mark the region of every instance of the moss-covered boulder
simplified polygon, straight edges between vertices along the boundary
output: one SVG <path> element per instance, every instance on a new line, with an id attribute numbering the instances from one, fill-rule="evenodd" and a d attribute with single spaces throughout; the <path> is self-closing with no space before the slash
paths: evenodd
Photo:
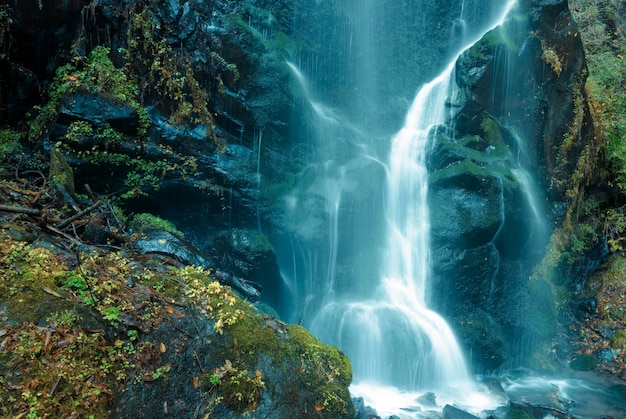
<path id="1" fill-rule="evenodd" d="M 258 312 L 254 306 L 235 295 L 231 289 L 214 281 L 210 271 L 194 267 L 178 268 L 128 248 L 123 253 L 92 247 L 90 252 L 73 252 L 59 239 L 46 237 L 33 222 L 20 226 L 4 222 L 1 229 L 0 271 L 0 410 L 5 416 L 60 417 L 78 416 L 106 418 L 147 417 L 191 417 L 195 415 L 225 418 L 254 417 L 300 417 L 353 418 L 355 414 L 348 390 L 351 379 L 351 367 L 348 358 L 335 348 L 323 344 L 301 327 L 286 324 Z M 17 234 L 26 228 L 32 234 Z"/>

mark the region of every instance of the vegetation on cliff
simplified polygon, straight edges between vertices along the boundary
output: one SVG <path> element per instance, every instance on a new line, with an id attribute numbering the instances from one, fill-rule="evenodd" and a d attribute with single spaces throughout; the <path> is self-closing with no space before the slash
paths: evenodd
<path id="1" fill-rule="evenodd" d="M 154 416 L 235 418 L 255 414 L 260 416 L 350 418 L 355 414 L 348 390 L 352 372 L 347 357 L 335 348 L 324 345 L 299 326 L 289 325 L 262 313 L 222 283 L 216 273 L 158 254 L 142 254 L 135 245 L 145 231 L 157 229 L 184 236 L 172 223 L 149 214 L 128 215 L 120 208 L 126 198 L 150 195 L 162 186 L 166 177 L 178 179 L 195 178 L 194 186 L 206 189 L 211 179 L 200 179 L 196 154 L 225 150 L 228 136 L 215 120 L 217 98 L 233 97 L 240 75 L 238 66 L 222 57 L 223 38 L 214 34 L 205 40 L 206 56 L 189 53 L 168 20 L 180 19 L 189 10 L 167 11 L 174 2 L 94 2 L 79 10 L 78 36 L 65 44 L 54 57 L 48 57 L 53 75 L 38 74 L 46 88 L 30 99 L 30 110 L 24 120 L 0 130 L 0 387 L 0 417 L 137 417 L 148 411 Z M 17 47 L 10 30 L 22 11 L 4 4 L 0 8 L 0 64 L 28 72 L 20 63 L 13 63 L 6 52 L 10 44 Z M 113 179 L 123 178 L 122 186 L 113 190 L 92 189 L 84 179 L 89 170 L 117 187 Z M 173 142 L 168 135 L 198 131 L 198 148 Z M 34 1 L 35 15 L 48 7 Z"/>
<path id="2" fill-rule="evenodd" d="M 126 234 L 110 206 L 101 204 L 77 218 L 44 187 L 37 186 L 38 179 L 19 178 L 19 181 L 1 180 L 0 191 L 3 205 L 0 216 L 0 322 L 0 410 L 2 417 L 130 417 L 145 408 L 186 417 L 194 411 L 204 417 L 238 417 L 252 411 L 287 411 L 294 417 L 306 416 L 307 411 L 322 417 L 353 417 L 354 411 L 347 388 L 351 380 L 349 360 L 336 349 L 322 344 L 301 327 L 288 325 L 260 313 L 249 303 L 215 280 L 211 272 L 157 256 L 143 255 L 133 249 L 132 243 L 137 237 Z M 94 222 L 111 229 L 110 239 L 103 245 L 90 244 L 88 226 Z M 177 393 L 167 393 L 166 388 L 176 388 Z"/>
<path id="3" fill-rule="evenodd" d="M 568 184 L 569 205 L 562 223 L 553 236 L 544 264 L 567 273 L 569 292 L 561 288 L 559 303 L 569 301 L 579 305 L 577 319 L 571 325 L 573 343 L 577 349 L 572 368 L 583 369 L 597 369 L 622 378 L 626 377 L 624 334 L 626 330 L 626 288 L 624 260 L 624 239 L 626 232 L 626 218 L 624 194 L 626 186 L 626 94 L 623 84 L 626 73 L 624 62 L 625 45 L 624 36 L 626 10 L 623 3 L 609 0 L 580 1 L 569 0 L 570 10 L 577 23 L 585 52 L 588 71 L 584 94 L 576 99 L 574 105 L 576 116 L 564 141 L 564 147 L 574 147 L 579 144 L 582 135 L 593 135 L 591 145 L 580 152 L 576 161 L 563 164 L 576 164 L 576 169 Z M 584 128 L 585 111 L 590 116 L 591 127 Z M 570 310 L 565 306 L 561 306 L 562 313 Z"/>

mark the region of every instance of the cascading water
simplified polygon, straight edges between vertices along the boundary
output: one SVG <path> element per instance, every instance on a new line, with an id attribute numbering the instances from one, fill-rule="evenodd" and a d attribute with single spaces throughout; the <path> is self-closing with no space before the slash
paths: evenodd
<path id="1" fill-rule="evenodd" d="M 446 105 L 456 94 L 452 76 L 456 60 L 461 53 L 479 38 L 466 44 L 440 75 L 420 89 L 406 117 L 404 126 L 393 139 L 389 160 L 386 166 L 387 180 L 384 209 L 387 231 L 383 251 L 379 283 L 370 289 L 368 295 L 355 301 L 353 297 L 335 291 L 332 278 L 325 301 L 310 326 L 312 332 L 325 341 L 339 347 L 347 353 L 352 362 L 355 382 L 355 393 L 365 392 L 364 383 L 410 391 L 434 391 L 461 399 L 471 393 L 471 380 L 461 351 L 450 328 L 442 317 L 427 307 L 429 269 L 429 211 L 427 203 L 428 177 L 425 162 L 432 130 L 448 121 L 453 107 Z M 499 18 L 477 37 L 501 23 L 516 2 L 508 0 Z"/>

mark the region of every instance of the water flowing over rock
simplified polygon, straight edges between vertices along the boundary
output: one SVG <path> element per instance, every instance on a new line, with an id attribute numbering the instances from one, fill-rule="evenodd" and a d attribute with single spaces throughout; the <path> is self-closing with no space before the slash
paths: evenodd
<path id="1" fill-rule="evenodd" d="M 551 293 L 529 282 L 532 267 L 538 262 L 548 238 L 548 225 L 556 216 L 546 204 L 529 199 L 526 172 L 536 179 L 544 179 L 534 184 L 540 196 L 565 199 L 554 179 L 560 177 L 552 150 L 560 146 L 569 123 L 575 118 L 573 105 L 574 97 L 581 94 L 584 81 L 584 53 L 565 1 L 521 3 L 522 8 L 529 11 L 530 21 L 511 19 L 505 25 L 490 32 L 459 59 L 456 71 L 457 81 L 464 92 L 452 126 L 456 133 L 451 137 L 438 133 L 430 161 L 432 171 L 430 196 L 433 219 L 434 300 L 437 308 L 456 319 L 461 337 L 473 351 L 473 361 L 478 368 L 495 369 L 507 358 L 517 357 L 515 342 L 546 339 L 554 332 L 556 322 Z M 554 47 L 559 63 L 545 57 Z"/>
<path id="2" fill-rule="evenodd" d="M 566 188 L 592 129 L 584 88 L 586 71 L 581 41 L 565 0 L 519 0 L 505 20 L 502 11 L 516 2 L 500 1 L 267 0 L 161 1 L 11 1 L 9 21 L 0 11 L 0 123 L 17 124 L 36 103 L 47 117 L 40 128 L 30 118 L 27 149 L 41 149 L 67 163 L 77 183 L 66 191 L 68 202 L 83 194 L 113 197 L 129 213 L 150 212 L 174 222 L 190 243 L 159 229 L 133 238 L 136 249 L 168 264 L 204 266 L 251 301 L 262 301 L 256 308 L 309 328 L 326 342 L 339 346 L 352 360 L 357 381 L 418 392 L 395 416 L 468 418 L 476 416 L 451 403 L 471 394 L 472 372 L 487 373 L 535 363 L 532 353 L 550 343 L 559 329 L 554 284 L 534 271 L 552 231 L 572 199 Z M 337 385 L 338 398 L 310 393 L 298 372 L 303 358 L 320 367 L 322 361 L 301 347 L 286 358 L 273 347 L 245 375 L 253 380 L 258 367 L 275 386 L 265 392 L 254 415 L 298 418 L 286 397 L 299 402 L 298 414 L 325 416 L 327 403 L 335 402 L 351 415 L 346 389 L 351 377 L 330 367 L 323 385 Z M 213 328 L 181 317 L 167 324 L 195 336 L 174 336 L 172 330 L 159 329 L 154 337 L 188 340 L 179 354 L 186 364 L 175 378 L 181 384 L 197 360 L 195 351 L 218 337 Z M 132 74 L 128 96 L 93 88 L 94 77 L 82 80 L 93 50 L 103 44 L 115 74 Z M 155 385 L 142 391 L 131 389 L 122 397 L 132 415 L 141 415 L 141 402 L 161 411 L 155 399 L 171 395 L 171 390 Z M 552 413 L 540 404 L 512 402 L 508 409 L 523 414 L 566 417 L 569 404 Z M 599 269 L 609 252 L 606 238 L 590 250 L 583 277 Z M 586 369 L 594 361 L 613 362 L 618 353 L 610 348 L 569 364 L 572 369 Z M 101 246 L 112 240 L 103 224 L 91 223 L 84 236 Z M 286 336 L 283 322 L 261 318 L 259 335 Z M 378 417 L 377 408 L 356 397 L 358 417 Z M 79 80 L 73 91 L 52 90 L 48 109 L 42 91 Z M 570 348 L 541 354 L 544 359 L 566 361 Z M 597 300 L 582 301 L 582 316 L 596 313 Z M 323 356 L 344 365 L 345 355 L 324 349 Z M 195 400 L 188 385 L 177 400 Z M 71 71 L 53 77 L 61 64 L 73 65 Z M 225 417 L 241 416 L 224 408 L 217 413 Z M 185 94 L 189 101 L 179 110 L 176 102 Z M 453 388 L 453 401 L 439 393 Z M 191 412 L 183 403 L 171 412 Z M 135 47 L 149 41 L 143 56 Z M 230 346 L 240 355 L 238 338 Z M 177 113 L 190 112 L 191 118 L 177 118 Z M 286 369 L 277 372 L 274 358 Z M 291 334 L 303 339 L 298 327 Z M 207 108 L 202 116 L 191 111 Z"/>

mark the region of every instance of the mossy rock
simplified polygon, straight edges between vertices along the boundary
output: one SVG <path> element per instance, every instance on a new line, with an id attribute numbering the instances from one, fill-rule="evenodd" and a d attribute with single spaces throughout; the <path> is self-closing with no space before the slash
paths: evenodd
<path id="1" fill-rule="evenodd" d="M 614 335 L 610 340 L 610 344 L 612 348 L 617 349 L 621 349 L 625 347 L 626 347 L 626 330 L 617 330 Z"/>
<path id="2" fill-rule="evenodd" d="M 129 227 L 133 232 L 140 233 L 153 230 L 162 230 L 170 233 L 179 238 L 183 239 L 185 234 L 178 230 L 174 223 L 168 220 L 163 219 L 155 215 L 148 213 L 141 213 L 134 216 L 130 222 Z"/>
<path id="3" fill-rule="evenodd" d="M 597 357 L 587 354 L 580 354 L 570 363 L 570 367 L 574 370 L 581 371 L 589 371 L 594 369 L 598 363 Z"/>
<path id="4" fill-rule="evenodd" d="M 505 419 L 534 419 L 531 415 L 524 411 L 518 410 L 511 410 L 506 414 Z"/>
<path id="5" fill-rule="evenodd" d="M 348 358 L 336 348 L 323 344 L 302 327 L 295 325 L 287 325 L 272 318 L 249 312 L 227 329 L 227 333 L 232 341 L 232 345 L 237 345 L 240 356 L 238 361 L 243 369 L 262 371 L 269 396 L 282 411 L 292 417 L 305 417 L 307 412 L 316 412 L 321 418 L 353 418 L 355 414 L 348 389 L 352 376 L 351 366 Z M 228 400 L 229 394 L 220 395 Z"/>
<path id="6" fill-rule="evenodd" d="M 50 178 L 53 184 L 57 184 L 63 188 L 66 191 L 71 194 L 75 193 L 74 176 L 73 171 L 65 156 L 58 148 L 54 148 L 51 152 L 50 157 Z"/>

